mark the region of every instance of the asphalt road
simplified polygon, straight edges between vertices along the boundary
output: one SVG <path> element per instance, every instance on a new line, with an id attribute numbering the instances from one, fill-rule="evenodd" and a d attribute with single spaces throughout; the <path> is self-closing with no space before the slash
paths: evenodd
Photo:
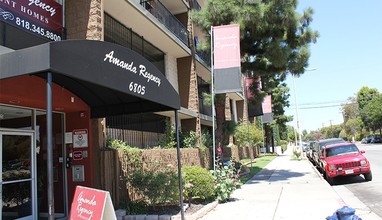
<path id="1" fill-rule="evenodd" d="M 371 210 L 380 217 L 382 217 L 382 144 L 362 144 L 358 143 L 357 146 L 362 150 L 366 150 L 365 157 L 370 161 L 373 177 L 372 181 L 368 182 L 364 181 L 363 175 L 349 178 L 344 178 L 338 179 L 336 184 L 333 188 L 337 187 L 344 186 L 348 189 Z"/>

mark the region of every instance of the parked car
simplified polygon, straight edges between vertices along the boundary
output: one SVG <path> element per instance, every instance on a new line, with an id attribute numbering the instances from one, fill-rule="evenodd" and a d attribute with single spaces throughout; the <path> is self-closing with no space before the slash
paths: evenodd
<path id="1" fill-rule="evenodd" d="M 364 141 L 364 143 L 367 143 L 365 144 L 370 143 L 371 143 L 372 137 L 366 137 Z"/>
<path id="2" fill-rule="evenodd" d="M 352 143 L 342 143 L 338 144 L 328 145 L 323 149 L 323 153 L 320 157 L 320 160 L 323 166 L 324 172 L 324 176 L 330 185 L 335 184 L 335 178 L 341 176 L 353 176 L 362 174 L 367 182 L 372 180 L 372 174 L 369 162 L 363 154 L 366 151 L 360 151 L 356 145 Z"/>
<path id="3" fill-rule="evenodd" d="M 312 155 L 315 144 L 317 141 L 311 141 L 311 143 L 310 141 L 306 150 L 306 156 L 312 163 L 313 161 Z"/>
<path id="4" fill-rule="evenodd" d="M 312 152 L 312 160 L 313 164 L 317 167 L 320 172 L 323 172 L 322 167 L 319 159 L 322 153 L 322 149 L 326 146 L 330 144 L 342 143 L 346 143 L 346 141 L 344 139 L 340 138 L 329 138 L 331 139 L 326 139 L 320 140 L 315 144 L 313 149 Z"/>
<path id="5" fill-rule="evenodd" d="M 380 137 L 373 137 L 370 141 L 370 143 L 382 143 L 382 138 Z"/>
<path id="6" fill-rule="evenodd" d="M 309 144 L 304 142 L 303 141 L 302 148 L 303 152 L 306 152 L 308 148 Z"/>

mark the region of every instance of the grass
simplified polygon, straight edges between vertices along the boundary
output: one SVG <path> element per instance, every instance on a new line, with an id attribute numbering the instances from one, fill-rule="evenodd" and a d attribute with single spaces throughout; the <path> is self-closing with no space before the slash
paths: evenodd
<path id="1" fill-rule="evenodd" d="M 244 159 L 239 161 L 242 163 L 249 163 L 247 166 L 250 170 L 250 173 L 247 175 L 239 178 L 240 182 L 244 184 L 245 183 L 260 171 L 277 156 L 271 155 L 266 155 L 265 156 L 261 156 L 257 158 L 256 157 L 256 162 L 250 163 L 251 162 L 251 159 Z"/>

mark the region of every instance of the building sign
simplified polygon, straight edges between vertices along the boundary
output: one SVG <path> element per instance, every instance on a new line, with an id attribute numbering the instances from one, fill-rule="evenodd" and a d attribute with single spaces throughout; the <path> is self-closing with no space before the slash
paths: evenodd
<path id="1" fill-rule="evenodd" d="M 88 134 L 87 129 L 81 129 L 77 130 L 74 130 L 73 133 L 73 148 L 81 148 L 88 147 Z"/>
<path id="2" fill-rule="evenodd" d="M 70 220 L 101 220 L 115 220 L 116 218 L 113 205 L 110 196 L 109 192 L 81 186 L 76 186 L 75 194 L 71 206 L 70 216 Z"/>
<path id="3" fill-rule="evenodd" d="M 60 41 L 63 32 L 62 21 L 62 6 L 56 2 L 52 0 L 0 0 L 0 20 L 5 22 L 18 28 L 28 32 L 48 39 L 54 41 Z"/>
<path id="4" fill-rule="evenodd" d="M 134 80 L 127 82 L 126 86 L 129 91 L 136 94 L 143 96 L 146 94 L 147 89 L 153 86 L 160 87 L 161 85 L 161 77 L 156 70 L 150 69 L 150 67 L 146 67 L 145 63 L 138 61 L 141 59 L 130 59 L 125 56 L 121 56 L 113 50 L 106 53 L 103 58 L 103 62 L 114 66 L 121 70 L 131 74 L 134 74 L 139 80 L 134 81 Z M 152 73 L 152 71 L 156 73 Z"/>

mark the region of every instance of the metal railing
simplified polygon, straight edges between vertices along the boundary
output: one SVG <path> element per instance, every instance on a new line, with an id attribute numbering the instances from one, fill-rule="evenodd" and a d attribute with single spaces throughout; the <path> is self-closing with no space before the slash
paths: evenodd
<path id="1" fill-rule="evenodd" d="M 189 46 L 189 43 L 188 38 L 189 34 L 187 28 L 172 14 L 169 11 L 159 0 L 141 0 L 140 3 L 141 5 L 155 17 L 156 17 L 158 21 L 164 25 L 171 32 L 175 35 L 187 46 Z"/>

